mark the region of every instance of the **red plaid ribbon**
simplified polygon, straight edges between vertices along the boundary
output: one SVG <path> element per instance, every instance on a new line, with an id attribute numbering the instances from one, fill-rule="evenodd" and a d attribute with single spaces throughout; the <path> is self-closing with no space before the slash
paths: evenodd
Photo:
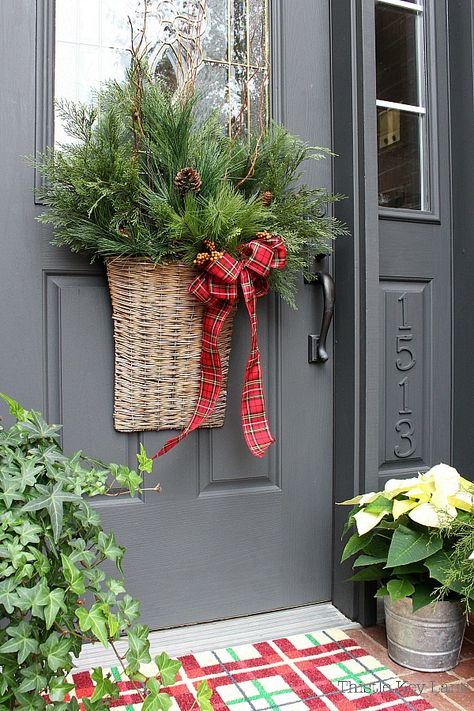
<path id="1" fill-rule="evenodd" d="M 250 322 L 251 332 L 251 348 L 246 367 L 241 402 L 241 412 L 243 432 L 247 445 L 254 456 L 261 458 L 275 439 L 271 434 L 265 409 L 261 364 L 258 343 L 258 328 L 256 312 L 256 300 L 268 293 L 268 276 L 271 269 L 284 269 L 286 262 L 286 248 L 281 238 L 277 236 L 254 239 L 242 248 L 243 258 L 237 259 L 226 253 L 216 261 L 208 264 L 190 285 L 189 289 L 206 307 L 203 320 L 200 384 L 198 399 L 194 412 L 186 428 L 178 435 L 172 438 L 154 455 L 154 459 L 168 452 L 191 432 L 202 424 L 212 413 L 220 395 L 223 377 L 218 345 L 219 335 L 238 298 L 238 284 L 240 283 Z"/>

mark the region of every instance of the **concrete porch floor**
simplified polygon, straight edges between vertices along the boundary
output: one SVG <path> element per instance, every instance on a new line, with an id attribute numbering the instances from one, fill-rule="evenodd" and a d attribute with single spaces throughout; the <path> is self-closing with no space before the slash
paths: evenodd
<path id="1" fill-rule="evenodd" d="M 383 625 L 361 629 L 345 629 L 346 633 L 368 652 L 393 671 L 408 684 L 414 685 L 418 693 L 432 704 L 437 711 L 474 711 L 474 617 L 467 628 L 461 654 L 460 662 L 456 668 L 448 672 L 436 673 L 426 673 L 411 671 L 393 662 L 388 656 L 385 629 Z"/>

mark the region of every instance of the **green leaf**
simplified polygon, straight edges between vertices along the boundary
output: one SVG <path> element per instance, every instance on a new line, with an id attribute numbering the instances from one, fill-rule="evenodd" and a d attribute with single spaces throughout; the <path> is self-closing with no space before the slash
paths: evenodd
<path id="1" fill-rule="evenodd" d="M 64 576 L 69 585 L 70 589 L 74 592 L 79 595 L 83 594 L 85 591 L 84 575 L 70 560 L 68 556 L 61 554 Z"/>
<path id="2" fill-rule="evenodd" d="M 355 560 L 352 565 L 355 568 L 360 568 L 361 565 L 375 565 L 378 563 L 385 563 L 388 558 L 384 555 L 380 556 L 370 555 L 360 555 Z"/>
<path id="3" fill-rule="evenodd" d="M 148 627 L 141 625 L 136 625 L 127 632 L 128 648 L 126 653 L 126 657 L 128 665 L 127 670 L 133 673 L 139 670 L 140 664 L 145 663 L 149 663 L 151 659 L 149 652 L 150 643 L 148 638 L 149 632 Z"/>
<path id="4" fill-rule="evenodd" d="M 59 611 L 60 610 L 67 611 L 67 608 L 64 602 L 65 591 L 59 588 L 55 588 L 50 591 L 47 604 L 44 609 L 44 617 L 46 624 L 46 629 L 49 630 L 53 625 Z"/>
<path id="5" fill-rule="evenodd" d="M 48 695 L 51 701 L 56 703 L 58 702 L 62 702 L 66 694 L 73 690 L 76 685 L 72 683 L 68 683 L 63 676 L 58 676 L 50 679 L 48 687 Z"/>
<path id="6" fill-rule="evenodd" d="M 71 639 L 59 635 L 57 632 L 52 632 L 44 643 L 40 644 L 40 652 L 46 657 L 49 668 L 54 672 L 60 670 L 69 670 L 72 666 L 71 652 L 72 648 Z"/>
<path id="7" fill-rule="evenodd" d="M 51 438 L 56 439 L 59 437 L 59 430 L 62 428 L 58 425 L 49 425 L 37 411 L 30 411 L 30 418 L 22 423 L 22 429 L 28 433 L 29 439 L 34 440 L 42 440 Z"/>
<path id="8" fill-rule="evenodd" d="M 415 590 L 414 586 L 406 579 L 392 579 L 388 581 L 387 586 L 386 586 L 389 594 L 392 601 L 395 601 L 411 595 Z"/>
<path id="9" fill-rule="evenodd" d="M 118 698 L 120 692 L 118 687 L 115 683 L 111 681 L 109 677 L 104 677 L 102 668 L 94 668 L 91 674 L 91 679 L 97 684 L 91 697 L 91 701 L 93 702 L 101 700 L 105 697 L 110 697 L 114 699 Z"/>
<path id="10" fill-rule="evenodd" d="M 12 578 L 8 578 L 0 583 L 0 603 L 4 608 L 7 614 L 12 614 L 15 606 L 16 608 L 18 603 L 18 598 L 16 592 L 17 584 Z"/>
<path id="11" fill-rule="evenodd" d="M 383 597 L 388 595 L 389 593 L 386 585 L 379 587 L 375 594 L 375 597 Z"/>
<path id="12" fill-rule="evenodd" d="M 44 579 L 41 579 L 33 588 L 22 587 L 18 587 L 17 591 L 18 597 L 18 605 L 23 612 L 31 611 L 32 616 L 44 619 L 44 609 L 48 603 L 50 591 Z"/>
<path id="13" fill-rule="evenodd" d="M 166 687 L 171 686 L 176 682 L 177 675 L 182 665 L 180 661 L 175 659 L 170 658 L 166 652 L 162 652 L 161 654 L 155 657 L 155 661 L 158 667 L 162 684 Z"/>
<path id="14" fill-rule="evenodd" d="M 397 566 L 393 569 L 392 574 L 395 575 L 418 574 L 427 573 L 426 566 L 421 562 L 419 562 L 401 566 Z"/>
<path id="15" fill-rule="evenodd" d="M 24 621 L 21 621 L 18 625 L 7 627 L 6 632 L 11 639 L 0 646 L 0 652 L 9 653 L 17 653 L 18 664 L 22 664 L 26 660 L 29 655 L 39 651 L 39 646 L 38 642 L 33 636 L 33 627 Z"/>
<path id="16" fill-rule="evenodd" d="M 119 609 L 129 622 L 133 621 L 139 617 L 140 605 L 139 601 L 135 600 L 129 595 L 125 595 L 122 600 L 119 601 L 118 606 Z"/>
<path id="17" fill-rule="evenodd" d="M 139 466 L 139 470 L 151 474 L 153 466 L 153 459 L 149 458 L 144 447 L 142 443 L 140 443 L 140 451 L 137 455 L 137 458 Z"/>
<path id="18" fill-rule="evenodd" d="M 146 685 L 149 693 L 146 697 L 142 707 L 142 711 L 167 711 L 171 707 L 173 703 L 169 695 L 165 693 L 160 693 L 160 685 L 158 681 L 152 678 L 147 681 Z"/>
<path id="19" fill-rule="evenodd" d="M 6 473 L 2 473 L 0 476 L 0 499 L 3 500 L 7 509 L 12 506 L 13 501 L 24 501 L 25 497 L 23 493 L 20 490 L 20 483 L 16 477 L 11 477 Z"/>
<path id="20" fill-rule="evenodd" d="M 64 502 L 81 502 L 81 497 L 77 495 L 62 489 L 62 485 L 58 482 L 53 487 L 36 484 L 36 490 L 42 495 L 33 499 L 23 506 L 22 511 L 26 512 L 46 509 L 49 515 L 53 532 L 54 541 L 58 542 L 62 528 L 63 516 L 63 506 Z"/>
<path id="21" fill-rule="evenodd" d="M 22 546 L 26 546 L 31 543 L 32 544 L 39 543 L 40 539 L 38 534 L 42 534 L 43 530 L 41 526 L 28 520 L 24 520 L 20 525 L 13 527 L 13 530 L 19 535 L 19 539 Z M 33 553 L 35 553 L 37 549 L 33 549 Z"/>
<path id="22" fill-rule="evenodd" d="M 20 673 L 23 678 L 23 680 L 18 687 L 18 691 L 21 693 L 34 692 L 38 693 L 42 691 L 46 688 L 48 681 L 43 672 L 42 666 L 38 663 L 34 663 L 25 668 L 20 669 Z"/>
<path id="23" fill-rule="evenodd" d="M 5 394 L 0 393 L 0 398 L 6 402 L 9 407 L 10 414 L 17 420 L 23 422 L 31 419 L 31 413 L 23 408 L 19 403 Z"/>
<path id="24" fill-rule="evenodd" d="M 392 500 L 388 499 L 382 495 L 380 495 L 372 502 L 367 504 L 362 508 L 368 513 L 378 514 L 384 511 L 391 511 L 393 506 Z"/>
<path id="25" fill-rule="evenodd" d="M 402 565 L 405 565 L 419 561 L 424 560 L 442 548 L 442 542 L 441 538 L 431 536 L 424 532 L 412 530 L 402 525 L 395 530 L 390 547 L 386 567 L 390 568 Z"/>
<path id="26" fill-rule="evenodd" d="M 342 531 L 341 538 L 342 539 L 351 527 L 355 525 L 355 523 L 354 514 L 358 512 L 361 508 L 357 505 L 356 504 L 351 510 L 348 515 Z"/>
<path id="27" fill-rule="evenodd" d="M 364 549 L 364 548 L 370 541 L 374 534 L 372 531 L 361 536 L 359 534 L 355 533 L 349 538 L 344 548 L 341 558 L 341 562 L 343 562 L 353 555 Z"/>
<path id="28" fill-rule="evenodd" d="M 109 589 L 114 595 L 118 595 L 126 592 L 123 582 L 114 578 L 107 578 L 106 584 Z"/>
<path id="29" fill-rule="evenodd" d="M 76 609 L 76 614 L 78 618 L 81 631 L 86 632 L 91 631 L 94 636 L 106 647 L 108 646 L 108 607 L 100 603 L 94 603 L 90 609 L 80 608 Z"/>
<path id="30" fill-rule="evenodd" d="M 428 583 L 421 583 L 415 585 L 415 590 L 411 597 L 412 597 L 412 607 L 413 613 L 425 606 L 434 601 L 432 596 L 433 590 L 433 586 Z"/>
<path id="31" fill-rule="evenodd" d="M 197 689 L 197 700 L 199 708 L 203 711 L 213 711 L 213 707 L 211 702 L 212 694 L 213 694 L 212 690 L 209 686 L 207 680 L 203 680 L 198 684 Z"/>
<path id="32" fill-rule="evenodd" d="M 364 568 L 353 575 L 349 580 L 356 581 L 375 581 L 380 580 L 388 576 L 382 565 L 375 565 Z"/>
<path id="33" fill-rule="evenodd" d="M 114 534 L 112 533 L 106 534 L 101 530 L 98 535 L 97 548 L 106 558 L 114 562 L 122 574 L 121 562 L 125 551 L 124 547 L 117 545 Z"/>

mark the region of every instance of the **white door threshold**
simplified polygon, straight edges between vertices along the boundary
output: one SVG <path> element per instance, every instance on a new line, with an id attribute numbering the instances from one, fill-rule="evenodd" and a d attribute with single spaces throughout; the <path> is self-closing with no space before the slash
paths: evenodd
<path id="1" fill-rule="evenodd" d="M 289 636 L 301 633 L 333 628 L 359 628 L 360 624 L 352 622 L 330 603 L 322 603 L 226 620 L 168 629 L 152 632 L 150 636 L 152 657 L 165 650 L 171 656 L 179 656 L 188 653 L 211 650 Z M 77 671 L 84 671 L 99 665 L 105 668 L 118 665 L 118 661 L 111 649 L 103 648 L 100 644 L 90 645 L 85 645 L 76 663 Z M 119 653 L 123 653 L 127 645 L 119 641 L 116 645 Z"/>

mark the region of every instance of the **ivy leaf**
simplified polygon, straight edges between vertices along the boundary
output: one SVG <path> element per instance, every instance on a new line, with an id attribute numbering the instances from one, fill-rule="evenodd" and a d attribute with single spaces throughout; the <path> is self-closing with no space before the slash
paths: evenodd
<path id="1" fill-rule="evenodd" d="M 49 425 L 38 412 L 32 411 L 31 410 L 29 420 L 22 422 L 22 429 L 28 433 L 29 439 L 34 440 L 42 440 L 50 438 L 58 439 L 61 426 L 57 425 Z"/>
<path id="2" fill-rule="evenodd" d="M 30 588 L 24 587 L 18 587 L 17 591 L 18 597 L 18 605 L 23 612 L 31 611 L 32 616 L 44 619 L 44 609 L 48 603 L 50 590 L 43 578 L 35 586 Z"/>
<path id="3" fill-rule="evenodd" d="M 43 530 L 39 525 L 28 520 L 24 520 L 20 525 L 13 527 L 13 530 L 19 535 L 19 539 L 22 546 L 26 546 L 31 543 L 39 543 L 40 539 L 39 534 L 41 534 Z"/>
<path id="4" fill-rule="evenodd" d="M 113 561 L 122 574 L 123 574 L 121 563 L 126 549 L 124 547 L 117 545 L 114 534 L 112 533 L 106 534 L 101 530 L 98 535 L 97 548 L 107 559 Z"/>
<path id="5" fill-rule="evenodd" d="M 38 473 L 42 471 L 43 467 L 38 465 L 37 459 L 31 457 L 21 460 L 20 470 L 17 477 L 22 494 L 27 486 L 34 486 L 36 483 Z"/>
<path id="6" fill-rule="evenodd" d="M 392 601 L 396 601 L 409 596 L 416 590 L 412 583 L 405 579 L 392 579 L 388 581 L 387 586 L 386 586 L 389 594 Z"/>
<path id="7" fill-rule="evenodd" d="M 149 693 L 146 697 L 142 707 L 142 711 L 168 711 L 171 707 L 173 703 L 169 695 L 165 693 L 160 693 L 160 684 L 157 679 L 151 678 L 146 682 L 146 686 L 149 692 Z"/>
<path id="8" fill-rule="evenodd" d="M 31 419 L 31 412 L 26 410 L 16 401 L 5 394 L 0 393 L 0 398 L 4 400 L 8 406 L 10 414 L 18 421 L 24 422 Z"/>
<path id="9" fill-rule="evenodd" d="M 118 605 L 119 609 L 126 618 L 130 622 L 134 620 L 139 617 L 140 605 L 139 601 L 135 600 L 129 595 L 125 595 L 123 599 L 119 601 Z"/>
<path id="10" fill-rule="evenodd" d="M 67 555 L 61 554 L 64 576 L 69 585 L 69 588 L 75 593 L 79 595 L 83 594 L 85 591 L 84 575 L 70 560 Z"/>
<path id="11" fill-rule="evenodd" d="M 23 678 L 23 680 L 18 687 L 18 691 L 21 693 L 33 692 L 32 691 L 39 693 L 46 688 L 48 681 L 43 672 L 42 665 L 36 663 L 20 670 L 20 673 Z"/>
<path id="12" fill-rule="evenodd" d="M 81 608 L 76 609 L 76 614 L 78 618 L 81 631 L 86 632 L 91 631 L 94 636 L 102 643 L 104 647 L 108 647 L 108 634 L 107 629 L 108 617 L 103 607 L 107 607 L 100 603 L 94 603 L 94 605 L 88 610 Z"/>
<path id="13" fill-rule="evenodd" d="M 48 630 L 52 627 L 60 609 L 64 611 L 68 611 L 64 602 L 65 591 L 59 588 L 55 588 L 49 592 L 48 602 L 44 609 L 44 617 L 46 624 L 46 629 Z"/>
<path id="14" fill-rule="evenodd" d="M 23 711 L 42 711 L 46 706 L 46 702 L 40 695 L 28 693 L 29 694 L 24 694 L 20 692 L 15 692 L 15 697 L 18 703 L 18 707 Z"/>
<path id="15" fill-rule="evenodd" d="M 5 473 L 0 474 L 0 497 L 4 502 L 6 508 L 10 508 L 14 500 L 15 501 L 24 501 L 25 497 L 20 490 L 20 484 L 17 478 L 10 477 Z"/>
<path id="16" fill-rule="evenodd" d="M 175 659 L 170 658 L 166 652 L 163 652 L 154 658 L 158 668 L 162 684 L 166 687 L 171 686 L 175 684 L 178 673 L 182 665 L 180 661 Z"/>
<path id="17" fill-rule="evenodd" d="M 123 582 L 114 578 L 109 578 L 106 580 L 106 584 L 109 589 L 114 595 L 118 595 L 126 592 Z"/>
<path id="18" fill-rule="evenodd" d="M 42 495 L 33 499 L 22 507 L 22 512 L 38 511 L 36 510 L 46 509 L 49 515 L 53 532 L 54 541 L 57 543 L 62 529 L 63 515 L 63 502 L 82 502 L 81 496 L 63 490 L 61 483 L 56 483 L 53 488 L 39 484 L 36 485 L 36 490 Z"/>
<path id="19" fill-rule="evenodd" d="M 58 676 L 50 679 L 48 686 L 48 695 L 51 701 L 57 703 L 62 702 L 66 694 L 73 690 L 76 685 L 72 683 L 68 683 L 63 676 Z M 57 711 L 57 707 L 55 707 L 56 711 Z"/>
<path id="20" fill-rule="evenodd" d="M 0 583 L 0 605 L 3 606 L 7 614 L 12 614 L 15 607 L 17 607 L 18 599 L 16 592 L 17 586 L 16 582 L 12 578 L 8 578 Z"/>
<path id="21" fill-rule="evenodd" d="M 33 630 L 32 626 L 24 621 L 21 621 L 18 625 L 7 627 L 6 632 L 10 639 L 0 646 L 0 652 L 9 653 L 17 653 L 18 664 L 22 664 L 30 654 L 35 653 L 39 651 L 39 646 L 38 642 L 33 636 Z"/>
<path id="22" fill-rule="evenodd" d="M 40 652 L 46 657 L 49 668 L 54 672 L 58 671 L 60 669 L 68 670 L 72 667 L 71 652 L 71 640 L 68 638 L 60 636 L 57 632 L 52 632 L 46 641 L 40 645 Z"/>
<path id="23" fill-rule="evenodd" d="M 139 466 L 139 470 L 147 473 L 151 474 L 153 466 L 153 459 L 149 458 L 145 449 L 142 443 L 140 443 L 140 450 L 138 454 L 137 453 L 137 458 Z"/>
<path id="24" fill-rule="evenodd" d="M 97 684 L 91 697 L 91 701 L 94 702 L 109 696 L 114 699 L 118 698 L 119 694 L 119 687 L 107 677 L 103 677 L 103 670 L 100 668 L 94 668 L 91 674 L 91 679 Z"/>
<path id="25" fill-rule="evenodd" d="M 128 665 L 127 672 L 138 672 L 141 663 L 149 663 L 151 659 L 149 652 L 150 643 L 148 639 L 149 629 L 145 625 L 137 624 L 129 630 L 127 634 L 128 646 L 126 657 Z"/>
<path id="26" fill-rule="evenodd" d="M 406 565 L 423 560 L 440 550 L 443 544 L 441 538 L 431 536 L 426 533 L 407 528 L 401 524 L 395 531 L 390 546 L 386 567 L 389 568 L 402 565 Z"/>
<path id="27" fill-rule="evenodd" d="M 386 585 L 378 588 L 375 594 L 375 597 L 380 598 L 378 597 L 383 597 L 389 595 L 389 593 Z"/>
<path id="28" fill-rule="evenodd" d="M 203 680 L 198 684 L 197 689 L 197 700 L 199 708 L 203 711 L 213 711 L 213 707 L 211 703 L 212 694 L 213 694 L 212 690 L 209 686 L 207 680 Z"/>

